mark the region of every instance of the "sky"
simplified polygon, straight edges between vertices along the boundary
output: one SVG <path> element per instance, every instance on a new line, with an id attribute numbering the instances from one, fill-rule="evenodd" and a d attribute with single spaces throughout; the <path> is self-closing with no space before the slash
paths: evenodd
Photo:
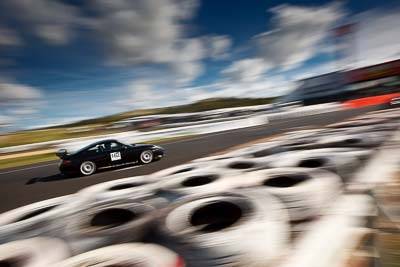
<path id="1" fill-rule="evenodd" d="M 137 109 L 161 107 L 188 103 L 212 97 L 268 97 L 286 94 L 296 87 L 296 80 L 334 71 L 341 67 L 354 68 L 400 58 L 400 2 L 396 0 L 381 1 L 367 0 L 330 1 L 314 0 L 281 1 L 263 0 L 92 0 L 85 1 L 69 0 L 2 0 L 0 4 L 0 131 L 9 131 L 61 124 Z M 351 34 L 334 39 L 333 28 L 350 23 L 354 26 Z"/>

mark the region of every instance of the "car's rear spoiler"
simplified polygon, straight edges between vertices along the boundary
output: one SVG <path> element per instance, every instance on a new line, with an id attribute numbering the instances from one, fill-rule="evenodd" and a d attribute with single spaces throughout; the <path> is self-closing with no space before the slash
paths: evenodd
<path id="1" fill-rule="evenodd" d="M 56 152 L 56 156 L 57 156 L 61 159 L 65 159 L 68 155 L 68 153 L 66 149 L 60 149 Z"/>

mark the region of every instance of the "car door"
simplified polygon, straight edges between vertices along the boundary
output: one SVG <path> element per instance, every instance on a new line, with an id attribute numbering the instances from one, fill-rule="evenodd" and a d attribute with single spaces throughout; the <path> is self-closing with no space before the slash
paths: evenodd
<path id="1" fill-rule="evenodd" d="M 130 158 L 129 150 L 126 149 L 124 145 L 120 143 L 115 141 L 111 141 L 106 145 L 106 149 L 107 149 L 109 155 L 108 156 L 110 161 L 110 165 L 112 166 L 117 165 L 128 163 L 131 161 Z"/>
<path id="2" fill-rule="evenodd" d="M 104 167 L 109 165 L 109 160 L 106 154 L 105 148 L 105 144 L 104 143 L 100 143 L 92 146 L 85 150 L 83 153 L 81 161 L 91 161 L 95 163 L 97 167 L 97 168 Z"/>

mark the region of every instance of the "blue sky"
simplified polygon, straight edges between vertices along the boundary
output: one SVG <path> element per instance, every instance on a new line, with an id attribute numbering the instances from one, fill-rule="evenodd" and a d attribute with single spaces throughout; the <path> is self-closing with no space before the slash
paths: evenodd
<path id="1" fill-rule="evenodd" d="M 345 56 L 347 50 L 333 44 L 331 29 L 341 24 L 357 22 L 357 32 L 353 33 L 351 47 L 357 47 L 357 54 L 350 67 L 363 66 L 397 58 L 400 52 L 398 42 L 393 39 L 400 24 L 399 4 L 396 0 L 380 2 L 371 0 L 357 1 L 316 1 L 206 0 L 101 0 L 95 1 L 29 0 L 8 0 L 0 2 L 0 123 L 5 131 L 65 123 L 134 109 L 166 106 L 187 103 L 210 97 L 232 96 L 243 97 L 264 97 L 285 94 L 295 87 L 294 80 L 333 71 L 340 65 L 348 64 L 344 58 L 340 64 L 334 62 L 339 48 Z"/>

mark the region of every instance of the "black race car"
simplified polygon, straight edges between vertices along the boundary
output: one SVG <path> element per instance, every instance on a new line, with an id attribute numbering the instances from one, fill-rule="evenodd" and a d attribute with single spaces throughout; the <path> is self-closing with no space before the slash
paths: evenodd
<path id="1" fill-rule="evenodd" d="M 147 164 L 153 161 L 161 159 L 164 155 L 164 149 L 158 146 L 149 144 L 135 144 L 131 145 L 125 144 L 113 139 L 96 142 L 81 149 L 74 153 L 69 154 L 66 149 L 60 149 L 56 154 L 61 160 L 59 167 L 61 173 L 69 175 L 79 173 L 86 176 L 95 173 L 99 168 L 115 167 L 138 163 Z"/>

